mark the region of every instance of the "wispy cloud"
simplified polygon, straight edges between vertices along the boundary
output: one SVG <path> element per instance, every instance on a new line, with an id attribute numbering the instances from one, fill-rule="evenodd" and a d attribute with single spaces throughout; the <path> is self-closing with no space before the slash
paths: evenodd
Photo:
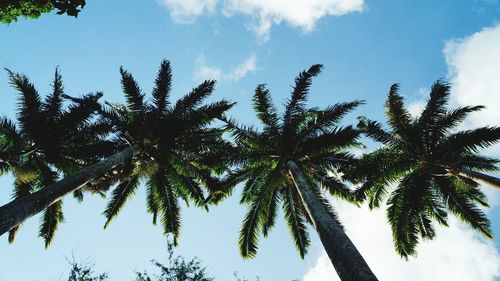
<path id="1" fill-rule="evenodd" d="M 206 64 L 204 55 L 203 54 L 198 57 L 196 64 L 195 71 L 193 76 L 194 80 L 198 81 L 202 81 L 208 79 L 214 79 L 220 81 L 227 81 L 234 82 L 239 80 L 244 77 L 248 74 L 257 71 L 257 56 L 253 54 L 247 57 L 243 62 L 227 72 L 224 72 L 220 67 L 214 66 L 209 66 Z"/>
<path id="2" fill-rule="evenodd" d="M 197 17 L 205 13 L 214 13 L 218 0 L 156 0 L 161 4 L 168 8 L 173 22 L 185 24 L 194 23 Z"/>
<path id="3" fill-rule="evenodd" d="M 250 29 L 256 33 L 260 39 L 264 41 L 269 39 L 271 29 L 274 24 L 279 24 L 285 22 L 290 25 L 301 29 L 305 32 L 309 32 L 313 30 L 318 20 L 326 16 L 337 16 L 344 15 L 349 13 L 362 11 L 364 4 L 364 0 L 310 0 L 306 1 L 302 0 L 248 0 L 158 0 L 163 5 L 169 9 L 172 19 L 178 23 L 193 23 L 197 17 L 207 13 L 216 13 L 219 9 L 224 16 L 230 17 L 236 14 L 242 14 L 251 17 Z"/>

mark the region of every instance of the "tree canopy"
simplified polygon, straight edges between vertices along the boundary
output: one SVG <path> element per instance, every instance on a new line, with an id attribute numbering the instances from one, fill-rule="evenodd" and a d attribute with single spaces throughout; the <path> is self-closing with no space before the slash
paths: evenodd
<path id="1" fill-rule="evenodd" d="M 433 221 L 441 225 L 447 226 L 448 211 L 459 219 L 488 238 L 493 237 L 488 219 L 480 207 L 488 207 L 486 197 L 480 188 L 478 180 L 480 172 L 496 172 L 498 160 L 478 153 L 480 149 L 488 147 L 500 141 L 500 127 L 482 127 L 469 130 L 456 129 L 469 114 L 481 110 L 484 106 L 469 106 L 447 109 L 450 95 L 450 85 L 438 80 L 432 87 L 427 104 L 419 116 L 413 117 L 405 107 L 403 98 L 399 93 L 399 87 L 396 83 L 390 89 L 386 103 L 386 113 L 390 130 L 383 129 L 382 124 L 361 117 L 359 126 L 367 135 L 383 145 L 377 149 L 363 156 L 356 169 L 347 172 L 348 176 L 357 180 L 361 185 L 357 191 L 359 198 L 367 201 L 371 209 L 388 203 L 387 216 L 392 229 L 396 251 L 405 258 L 416 253 L 416 246 L 421 239 L 431 239 L 436 235 Z"/>
<path id="2" fill-rule="evenodd" d="M 17 21 L 20 18 L 28 18 L 35 19 L 56 9 L 56 14 L 60 15 L 65 14 L 69 16 L 77 17 L 79 13 L 84 7 L 86 4 L 86 0 L 2 0 L 0 3 L 0 23 L 9 23 Z"/>

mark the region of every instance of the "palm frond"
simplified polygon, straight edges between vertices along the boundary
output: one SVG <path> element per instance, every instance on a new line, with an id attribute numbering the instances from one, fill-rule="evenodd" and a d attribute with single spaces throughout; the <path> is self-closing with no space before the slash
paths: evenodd
<path id="1" fill-rule="evenodd" d="M 312 81 L 312 78 L 316 76 L 320 73 L 323 66 L 318 64 L 312 66 L 308 71 L 303 71 L 296 77 L 291 98 L 287 102 L 285 106 L 285 112 L 283 116 L 283 126 L 285 131 L 292 131 L 297 123 L 293 121 L 297 116 L 304 112 L 304 108 Z"/>
<path id="2" fill-rule="evenodd" d="M 15 73 L 7 69 L 11 85 L 19 92 L 18 114 L 18 118 L 20 125 L 24 131 L 35 137 L 39 137 L 42 126 L 40 115 L 42 105 L 40 97 L 34 86 L 29 80 L 27 76 Z"/>
<path id="3" fill-rule="evenodd" d="M 239 246 L 242 257 L 247 259 L 255 257 L 257 251 L 258 245 L 257 247 L 259 233 L 262 231 L 262 223 L 266 220 L 266 215 L 265 210 L 267 205 L 268 206 L 273 194 L 273 190 L 265 186 L 261 186 L 261 188 L 256 192 L 256 196 L 253 201 L 243 221 L 242 228 L 240 232 L 239 241 Z"/>
<path id="4" fill-rule="evenodd" d="M 490 223 L 485 214 L 480 209 L 476 207 L 467 194 L 467 191 L 461 191 L 456 189 L 456 186 L 450 178 L 442 177 L 436 177 L 435 180 L 443 199 L 447 204 L 449 210 L 463 222 L 467 224 L 488 238 L 493 239 L 493 234 L 490 228 Z"/>
<path id="5" fill-rule="evenodd" d="M 45 247 L 48 248 L 52 242 L 59 224 L 63 222 L 64 218 L 62 208 L 62 201 L 60 200 L 51 205 L 45 210 L 43 214 L 42 221 L 39 232 L 39 236 L 43 238 L 45 242 Z"/>
<path id="6" fill-rule="evenodd" d="M 370 120 L 365 117 L 360 116 L 359 118 L 358 116 L 358 123 L 357 128 L 363 133 L 374 140 L 378 142 L 380 142 L 384 144 L 388 144 L 395 143 L 393 136 L 388 132 L 384 130 L 382 126 L 379 122 Z"/>
<path id="7" fill-rule="evenodd" d="M 332 196 L 336 197 L 351 203 L 357 204 L 358 202 L 354 192 L 345 184 L 342 182 L 340 178 L 332 175 L 328 175 L 328 172 L 320 171 L 315 173 L 311 179 L 316 182 L 318 182 L 321 187 L 325 190 L 329 192 Z"/>
<path id="8" fill-rule="evenodd" d="M 448 154 L 454 154 L 464 152 L 473 152 L 477 153 L 480 149 L 488 147 L 494 145 L 500 141 L 500 127 L 482 127 L 477 129 L 461 131 L 450 135 L 444 138 L 438 145 L 437 150 L 440 151 L 445 152 Z"/>
<path id="9" fill-rule="evenodd" d="M 404 178 L 388 200 L 387 216 L 392 229 L 395 248 L 397 253 L 402 257 L 406 259 L 410 256 L 416 254 L 416 247 L 419 241 L 419 235 L 423 238 L 430 238 L 434 237 L 435 231 L 430 221 L 430 217 L 425 211 L 425 203 L 424 198 L 427 192 L 426 188 L 430 183 L 430 179 L 419 171 L 415 171 Z"/>
<path id="10" fill-rule="evenodd" d="M 104 225 L 104 228 L 107 228 L 111 221 L 116 217 L 127 201 L 130 197 L 134 195 L 139 183 L 139 176 L 132 176 L 131 178 L 117 185 L 114 189 L 103 213 L 107 220 Z"/>
<path id="11" fill-rule="evenodd" d="M 189 93 L 177 101 L 175 104 L 173 111 L 174 114 L 179 114 L 187 112 L 194 109 L 200 105 L 202 101 L 206 98 L 213 92 L 215 86 L 215 82 L 216 81 L 212 80 L 205 81 L 195 88 Z"/>
<path id="12" fill-rule="evenodd" d="M 54 78 L 52 85 L 52 91 L 51 95 L 48 95 L 43 103 L 42 108 L 46 113 L 47 117 L 47 121 L 53 120 L 58 118 L 62 110 L 62 96 L 64 93 L 64 89 L 61 75 L 58 68 L 56 68 Z"/>
<path id="13" fill-rule="evenodd" d="M 339 103 L 322 110 L 318 110 L 313 118 L 305 124 L 298 134 L 300 135 L 299 138 L 306 139 L 318 134 L 323 133 L 326 129 L 331 127 L 337 125 L 339 122 L 345 115 L 364 103 L 365 102 L 357 100 L 352 102 Z"/>
<path id="14" fill-rule="evenodd" d="M 281 197 L 278 189 L 274 187 L 269 203 L 265 208 L 265 218 L 262 223 L 262 232 L 264 237 L 267 237 L 270 231 L 274 226 L 276 221 L 277 213 L 277 207 L 281 200 Z"/>
<path id="15" fill-rule="evenodd" d="M 20 153 L 23 145 L 23 138 L 21 134 L 16 127 L 15 123 L 3 116 L 0 120 L 0 130 L 1 150 L 8 156 L 13 156 L 11 152 Z M 9 159 L 2 159 L 5 160 L 11 160 Z M 9 158 L 11 157 L 6 157 Z"/>
<path id="16" fill-rule="evenodd" d="M 21 224 L 16 226 L 10 230 L 9 229 L 8 239 L 8 243 L 11 244 L 15 241 L 15 237 L 16 238 L 19 231 L 22 225 Z"/>
<path id="17" fill-rule="evenodd" d="M 60 123 L 60 127 L 65 130 L 73 130 L 78 127 L 83 125 L 91 119 L 94 113 L 96 113 L 101 107 L 98 101 L 104 94 L 101 92 L 97 92 L 95 93 L 91 93 L 84 95 L 80 98 L 74 98 L 70 99 L 75 102 L 70 105 L 66 111 L 62 113 Z M 65 95 L 62 95 L 63 97 L 68 99 L 69 96 Z"/>
<path id="18" fill-rule="evenodd" d="M 177 192 L 176 193 L 180 195 L 186 202 L 188 205 L 190 201 L 194 202 L 197 207 L 203 207 L 207 208 L 206 205 L 206 197 L 204 192 L 200 184 L 188 176 L 179 175 L 178 173 L 172 171 L 169 175 L 171 181 Z"/>
<path id="19" fill-rule="evenodd" d="M 313 155 L 316 153 L 328 152 L 333 153 L 341 151 L 345 149 L 355 147 L 360 145 L 357 141 L 360 133 L 355 129 L 351 126 L 346 126 L 348 127 L 335 128 L 320 135 L 304 140 L 300 145 L 302 149 L 301 153 L 304 155 Z"/>
<path id="20" fill-rule="evenodd" d="M 180 229 L 180 208 L 176 197 L 173 188 L 172 183 L 168 179 L 166 171 L 161 168 L 154 175 L 150 177 L 148 185 L 153 188 L 157 192 L 158 200 L 160 201 L 159 210 L 158 210 L 161 216 L 161 220 L 163 227 L 165 235 L 169 234 L 173 234 L 173 241 L 176 246 L 178 242 L 178 237 Z"/>
<path id="21" fill-rule="evenodd" d="M 411 116 L 409 112 L 405 109 L 404 104 L 403 97 L 398 94 L 399 87 L 398 83 L 391 86 L 386 103 L 386 113 L 388 117 L 388 122 L 393 130 L 402 137 L 405 138 L 407 135 L 411 121 Z"/>
<path id="22" fill-rule="evenodd" d="M 121 80 L 123 92 L 124 92 L 127 102 L 127 107 L 134 113 L 138 113 L 142 111 L 144 107 L 144 95 L 132 75 L 122 67 L 120 67 Z"/>
<path id="23" fill-rule="evenodd" d="M 271 96 L 269 91 L 264 84 L 259 84 L 256 89 L 253 98 L 253 107 L 260 121 L 270 129 L 276 130 L 278 123 L 278 117 L 276 109 L 272 103 Z"/>
<path id="24" fill-rule="evenodd" d="M 285 221 L 286 221 L 291 235 L 294 241 L 295 246 L 298 251 L 301 258 L 304 258 L 307 252 L 307 250 L 310 244 L 310 241 L 306 226 L 305 218 L 304 214 L 300 210 L 300 202 L 295 201 L 292 192 L 292 188 L 288 188 L 282 193 L 283 201 L 283 209 L 285 216 Z"/>
<path id="25" fill-rule="evenodd" d="M 464 121 L 470 113 L 477 112 L 485 108 L 484 106 L 463 106 L 465 107 L 460 107 L 446 112 L 437 122 L 437 128 L 441 128 L 443 134 L 454 128 Z"/>
<path id="26" fill-rule="evenodd" d="M 450 92 L 450 85 L 442 81 L 438 80 L 433 85 L 430 93 L 430 97 L 426 105 L 419 118 L 419 122 L 423 124 L 427 127 L 433 127 L 437 120 L 441 119 L 447 112 L 446 107 L 449 98 Z"/>
<path id="27" fill-rule="evenodd" d="M 171 89 L 172 77 L 172 73 L 170 63 L 168 60 L 162 60 L 157 76 L 155 80 L 155 86 L 152 93 L 153 101 L 153 106 L 155 109 L 157 117 L 155 118 L 159 118 L 165 114 L 169 103 L 168 99 L 169 99 Z"/>
<path id="28" fill-rule="evenodd" d="M 492 172 L 498 170 L 498 167 L 496 166 L 500 161 L 495 158 L 484 156 L 473 153 L 460 153 L 460 154 L 452 156 L 450 160 L 458 164 L 457 165 L 458 169 L 464 169 L 462 168 L 478 171 L 488 172 Z"/>

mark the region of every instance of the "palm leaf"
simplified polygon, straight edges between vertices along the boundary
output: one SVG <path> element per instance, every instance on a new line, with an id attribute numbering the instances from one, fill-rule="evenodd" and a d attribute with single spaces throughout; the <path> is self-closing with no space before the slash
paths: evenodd
<path id="1" fill-rule="evenodd" d="M 62 96 L 64 93 L 64 89 L 61 76 L 58 67 L 56 69 L 52 86 L 53 91 L 51 95 L 47 96 L 41 108 L 46 112 L 47 116 L 47 120 L 53 120 L 58 118 L 61 112 L 62 108 Z"/>
<path id="2" fill-rule="evenodd" d="M 442 151 L 451 154 L 459 153 L 463 151 L 469 152 L 468 151 L 477 153 L 479 149 L 485 148 L 493 145 L 500 141 L 500 127 L 482 127 L 477 129 L 461 131 L 450 135 L 443 139 L 439 144 L 436 151 Z"/>
<path id="3" fill-rule="evenodd" d="M 314 136 L 319 133 L 323 133 L 325 128 L 337 125 L 338 123 L 345 115 L 364 103 L 363 101 L 355 101 L 351 102 L 340 103 L 330 106 L 325 109 L 317 111 L 315 116 L 310 121 L 306 123 L 303 129 L 301 129 L 299 133 L 300 137 L 306 139 Z"/>
<path id="4" fill-rule="evenodd" d="M 270 92 L 266 88 L 264 84 L 259 84 L 256 89 L 253 98 L 253 107 L 257 114 L 257 116 L 262 123 L 266 125 L 270 129 L 277 130 L 278 118 L 277 114 L 276 109 L 272 103 L 271 98 Z"/>
<path id="5" fill-rule="evenodd" d="M 7 69 L 11 85 L 19 92 L 19 109 L 18 118 L 23 131 L 34 137 L 40 137 L 42 125 L 42 119 L 39 117 L 42 105 L 40 97 L 34 86 L 25 75 L 17 74 Z"/>
<path id="6" fill-rule="evenodd" d="M 406 259 L 410 256 L 416 254 L 416 247 L 419 241 L 419 236 L 426 238 L 432 238 L 434 233 L 433 227 L 430 223 L 430 217 L 425 213 L 424 204 L 424 197 L 426 192 L 425 187 L 429 186 L 430 180 L 425 174 L 415 171 L 404 178 L 388 200 L 387 216 L 392 229 L 395 248 L 397 253 Z"/>
<path id="7" fill-rule="evenodd" d="M 139 176 L 132 176 L 129 180 L 122 182 L 115 187 L 111 195 L 111 197 L 103 213 L 107 220 L 104 225 L 105 229 L 110 223 L 118 214 L 125 204 L 128 199 L 133 195 L 134 195 L 139 183 Z"/>
<path id="8" fill-rule="evenodd" d="M 398 94 L 399 87 L 398 83 L 391 86 L 386 104 L 386 113 L 388 117 L 388 122 L 395 132 L 404 138 L 409 136 L 407 136 L 411 122 L 411 117 L 409 113 L 404 106 L 403 97 Z"/>
<path id="9" fill-rule="evenodd" d="M 259 233 L 262 231 L 262 222 L 264 222 L 266 218 L 265 208 L 268 206 L 273 194 L 273 189 L 269 188 L 265 185 L 261 185 L 243 221 L 242 228 L 240 232 L 239 240 L 239 244 L 240 252 L 243 258 L 251 258 L 255 257 L 257 251 L 258 245 L 257 247 Z"/>
<path id="10" fill-rule="evenodd" d="M 442 177 L 436 177 L 435 181 L 438 186 L 444 201 L 447 202 L 448 209 L 463 222 L 466 223 L 489 239 L 493 239 L 493 234 L 490 228 L 490 223 L 484 213 L 471 202 L 467 195 L 467 191 L 462 191 L 456 190 L 456 186 L 450 178 Z"/>
<path id="11" fill-rule="evenodd" d="M 179 232 L 180 228 L 180 211 L 178 203 L 174 193 L 172 185 L 169 181 L 165 170 L 159 169 L 149 180 L 148 185 L 153 188 L 157 193 L 158 198 L 160 205 L 158 210 L 161 215 L 161 220 L 164 230 L 164 234 L 172 234 L 174 244 L 177 245 Z"/>
<path id="12" fill-rule="evenodd" d="M 131 110 L 132 114 L 136 114 L 142 112 L 144 105 L 144 95 L 132 75 L 122 67 L 120 67 L 121 80 L 123 92 L 124 92 L 127 102 L 127 107 Z"/>
<path id="13" fill-rule="evenodd" d="M 304 258 L 307 252 L 307 248 L 310 246 L 310 241 L 305 222 L 305 218 L 303 214 L 300 210 L 300 203 L 295 200 L 292 193 L 292 188 L 288 187 L 282 194 L 283 200 L 283 208 L 285 215 L 285 220 L 287 223 L 292 238 L 301 258 Z"/>
<path id="14" fill-rule="evenodd" d="M 295 80 L 295 84 L 293 90 L 290 100 L 286 103 L 285 108 L 285 112 L 283 118 L 284 128 L 290 127 L 292 119 L 298 114 L 304 111 L 303 107 L 308 95 L 309 89 L 312 82 L 312 78 L 316 76 L 320 73 L 323 66 L 319 64 L 317 64 L 310 67 L 309 71 L 304 71 L 299 74 Z"/>
<path id="15" fill-rule="evenodd" d="M 202 101 L 206 98 L 213 92 L 215 85 L 215 80 L 207 80 L 195 88 L 189 93 L 177 101 L 174 107 L 173 112 L 174 115 L 184 113 L 194 109 L 200 105 Z"/>
<path id="16" fill-rule="evenodd" d="M 164 115 L 166 111 L 169 104 L 168 99 L 170 95 L 172 78 L 172 73 L 169 60 L 162 60 L 159 71 L 155 80 L 155 86 L 152 93 L 153 101 L 153 105 L 155 109 L 158 118 Z"/>
<path id="17" fill-rule="evenodd" d="M 45 242 L 45 247 L 48 248 L 52 242 L 56 231 L 60 222 L 61 224 L 64 220 L 62 209 L 62 202 L 63 201 L 59 200 L 48 207 L 44 212 L 42 217 L 42 221 L 39 232 L 39 236 L 43 238 Z"/>

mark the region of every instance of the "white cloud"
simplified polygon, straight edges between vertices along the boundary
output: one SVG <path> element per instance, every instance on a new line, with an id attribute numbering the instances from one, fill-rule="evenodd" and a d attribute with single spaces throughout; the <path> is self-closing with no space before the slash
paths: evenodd
<path id="1" fill-rule="evenodd" d="M 216 5 L 219 0 L 158 0 L 160 4 L 166 6 L 169 10 L 171 18 L 176 22 L 186 24 L 195 22 L 196 17 L 200 16 L 206 12 L 211 13 L 215 12 Z"/>
<path id="2" fill-rule="evenodd" d="M 364 4 L 364 0 L 271 0 L 175 0 L 160 0 L 161 3 L 169 9 L 172 19 L 179 23 L 190 23 L 194 22 L 195 18 L 207 12 L 214 13 L 220 2 L 222 14 L 228 17 L 237 14 L 241 14 L 249 16 L 253 19 L 250 29 L 254 31 L 261 39 L 266 40 L 269 38 L 270 31 L 273 24 L 279 24 L 284 21 L 294 27 L 300 28 L 305 32 L 309 32 L 313 30 L 318 20 L 323 17 L 328 16 L 338 16 L 354 12 L 362 11 Z"/>
<path id="3" fill-rule="evenodd" d="M 257 69 L 257 58 L 255 55 L 251 55 L 241 64 L 239 65 L 235 68 L 228 74 L 226 79 L 236 81 L 240 79 L 249 73 L 254 73 Z"/>
<path id="4" fill-rule="evenodd" d="M 415 117 L 415 116 L 419 116 L 420 114 L 423 110 L 425 108 L 426 102 L 422 100 L 418 100 L 408 104 L 408 110 L 411 115 Z"/>
<path id="5" fill-rule="evenodd" d="M 450 80 L 453 84 L 452 93 L 452 101 L 458 105 L 485 105 L 487 108 L 478 113 L 473 114 L 468 121 L 467 127 L 473 127 L 491 125 L 500 126 L 500 25 L 496 25 L 464 38 L 450 40 L 446 45 L 444 52 L 449 71 L 448 75 Z M 497 151 L 500 156 L 500 146 Z"/>
<path id="6" fill-rule="evenodd" d="M 239 65 L 238 65 L 231 70 L 227 72 L 223 72 L 221 68 L 219 67 L 208 66 L 203 55 L 200 55 L 196 62 L 196 66 L 194 76 L 194 80 L 198 81 L 202 81 L 208 79 L 214 79 L 220 81 L 229 81 L 234 82 L 239 80 L 248 74 L 257 71 L 257 58 L 255 54 L 253 54 L 248 57 Z"/>
<path id="7" fill-rule="evenodd" d="M 493 281 L 496 277 L 500 277 L 500 255 L 490 241 L 485 241 L 474 232 L 455 220 L 451 218 L 449 228 L 437 226 L 437 236 L 434 240 L 421 242 L 418 249 L 418 257 L 405 261 L 398 257 L 394 251 L 390 228 L 386 221 L 385 210 L 370 211 L 366 208 L 359 208 L 338 202 L 334 204 L 338 209 L 341 219 L 345 225 L 348 235 L 361 253 L 379 280 L 394 281 L 446 280 L 465 281 L 473 280 L 478 281 Z M 340 280 L 334 270 L 326 254 L 322 253 L 318 258 L 315 264 L 305 275 L 302 281 L 325 281 Z"/>
<path id="8" fill-rule="evenodd" d="M 468 105 L 483 105 L 487 107 L 479 112 L 472 114 L 466 121 L 462 129 L 466 129 L 484 126 L 500 126 L 500 23 L 494 26 L 486 28 L 467 37 L 448 41 L 443 52 L 445 56 L 448 67 L 448 78 L 452 83 L 452 93 L 451 98 L 453 104 L 461 106 Z M 500 158 L 500 143 L 487 149 L 482 153 Z M 485 191 L 492 203 L 498 203 L 500 199 L 497 192 L 488 187 Z"/>

